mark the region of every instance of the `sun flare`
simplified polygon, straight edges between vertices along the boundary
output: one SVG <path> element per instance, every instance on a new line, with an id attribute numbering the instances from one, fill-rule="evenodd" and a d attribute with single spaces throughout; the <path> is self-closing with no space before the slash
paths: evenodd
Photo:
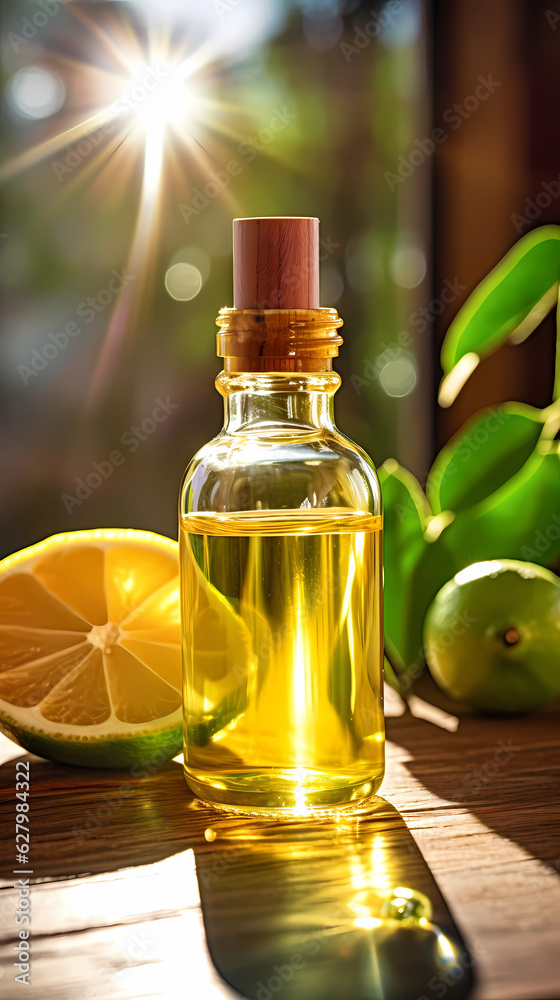
<path id="1" fill-rule="evenodd" d="M 132 229 L 126 269 L 136 277 L 113 307 L 91 377 L 85 412 L 97 405 L 117 365 L 123 343 L 133 327 L 152 289 L 163 198 L 176 197 L 178 203 L 190 194 L 191 185 L 203 184 L 231 153 L 232 143 L 243 139 L 247 110 L 223 99 L 224 90 L 217 87 L 224 64 L 220 54 L 208 43 L 195 46 L 184 33 L 178 43 L 169 31 L 135 25 L 129 20 L 113 15 L 103 24 L 78 8 L 69 8 L 95 41 L 95 61 L 78 60 L 62 53 L 49 53 L 49 66 L 26 67 L 15 74 L 6 92 L 13 117 L 44 121 L 41 141 L 19 152 L 0 167 L 0 182 L 5 182 L 49 159 L 58 181 L 66 181 L 59 198 L 66 198 L 79 187 L 88 189 L 88 196 L 117 204 L 134 186 L 138 193 L 137 219 Z M 81 163 L 79 172 L 68 163 Z M 232 203 L 232 196 L 226 191 L 224 198 Z M 49 119 L 54 127 L 48 135 Z M 74 103 L 80 110 L 68 110 Z"/>

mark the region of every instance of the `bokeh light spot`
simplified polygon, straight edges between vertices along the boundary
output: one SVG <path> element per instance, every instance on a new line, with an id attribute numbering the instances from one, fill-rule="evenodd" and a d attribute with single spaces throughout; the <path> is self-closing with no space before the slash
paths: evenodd
<path id="1" fill-rule="evenodd" d="M 167 271 L 165 277 L 165 286 L 170 296 L 176 300 L 181 301 L 189 301 L 195 298 L 201 290 L 203 283 L 202 275 L 198 268 L 191 264 L 185 263 L 177 263 L 170 266 Z"/>
<path id="2" fill-rule="evenodd" d="M 395 250 L 391 259 L 390 266 L 391 274 L 396 284 L 404 288 L 415 288 L 422 282 L 426 274 L 427 267 L 426 256 L 422 250 L 412 245 L 402 245 Z"/>
<path id="3" fill-rule="evenodd" d="M 390 5 L 386 4 L 382 12 L 387 20 L 382 26 L 380 34 L 380 40 L 385 47 L 392 50 L 406 48 L 416 41 L 420 33 L 422 21 L 422 13 L 420 3 L 416 0 L 407 0 L 395 14 L 390 9 Z"/>
<path id="4" fill-rule="evenodd" d="M 12 78 L 8 86 L 7 96 L 10 107 L 20 116 L 29 119 L 40 119 L 49 117 L 58 112 L 63 105 L 66 97 L 66 90 L 62 81 L 55 73 L 41 67 L 31 66 L 19 70 Z"/>
<path id="5" fill-rule="evenodd" d="M 401 397 L 408 395 L 414 389 L 417 379 L 416 368 L 412 356 L 405 356 L 388 362 L 381 370 L 379 374 L 379 380 L 382 387 L 388 396 Z"/>
<path id="6" fill-rule="evenodd" d="M 185 246 L 176 251 L 173 255 L 170 261 L 170 266 L 180 263 L 193 265 L 200 273 L 203 285 L 207 281 L 211 270 L 211 258 L 203 249 L 193 246 Z"/>

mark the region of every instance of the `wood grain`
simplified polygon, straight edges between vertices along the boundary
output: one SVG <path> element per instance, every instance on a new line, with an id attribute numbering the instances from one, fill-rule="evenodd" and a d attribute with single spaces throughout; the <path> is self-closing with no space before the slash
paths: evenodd
<path id="1" fill-rule="evenodd" d="M 319 307 L 319 220 L 315 218 L 270 217 L 266 218 L 235 219 L 233 225 L 234 309 L 313 309 Z"/>
<path id="2" fill-rule="evenodd" d="M 18 894 L 14 887 L 15 759 L 31 760 L 31 825 L 33 978 L 28 994 L 44 1000 L 151 997 L 226 997 L 238 995 L 220 979 L 211 963 L 203 927 L 195 869 L 212 871 L 215 857 L 228 858 L 224 838 L 240 843 L 255 837 L 254 820 L 220 814 L 192 798 L 176 761 L 134 780 L 128 774 L 60 766 L 26 755 L 3 739 L 0 772 L 0 823 L 3 879 L 0 894 L 3 939 L 6 944 L 0 991 L 7 1000 L 23 995 L 14 977 L 12 952 Z M 423 854 L 473 953 L 477 981 L 476 1000 L 542 1000 L 560 997 L 560 958 L 557 944 L 560 921 L 559 764 L 559 704 L 528 718 L 503 720 L 464 716 L 455 721 L 444 712 L 423 711 L 439 724 L 405 714 L 388 719 L 388 767 L 382 795 L 396 807 Z M 439 994 L 419 984 L 430 1000 Z M 208 830 L 218 831 L 217 840 L 206 840 Z M 317 838 L 314 856 L 320 857 Z"/>

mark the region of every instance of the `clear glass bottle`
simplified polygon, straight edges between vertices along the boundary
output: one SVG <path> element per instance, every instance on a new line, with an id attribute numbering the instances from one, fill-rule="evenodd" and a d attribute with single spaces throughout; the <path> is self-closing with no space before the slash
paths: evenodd
<path id="1" fill-rule="evenodd" d="M 305 811 L 358 799 L 379 789 L 384 769 L 381 502 L 380 486 L 370 458 L 335 427 L 332 401 L 341 379 L 332 369 L 332 357 L 338 353 L 340 319 L 336 311 L 315 306 L 316 291 L 303 297 L 296 286 L 295 297 L 307 305 L 291 307 L 295 284 L 282 298 L 282 276 L 272 279 L 274 297 L 290 308 L 271 308 L 261 283 L 260 297 L 267 305 L 221 310 L 218 348 L 225 365 L 215 383 L 226 404 L 223 431 L 199 451 L 186 470 L 180 497 L 180 542 L 184 681 L 185 776 L 191 790 L 204 799 L 239 809 Z M 318 245 L 311 239 L 312 259 L 304 267 L 318 266 Z M 236 220 L 237 224 L 271 220 Z M 285 220 L 310 224 L 317 220 Z"/>

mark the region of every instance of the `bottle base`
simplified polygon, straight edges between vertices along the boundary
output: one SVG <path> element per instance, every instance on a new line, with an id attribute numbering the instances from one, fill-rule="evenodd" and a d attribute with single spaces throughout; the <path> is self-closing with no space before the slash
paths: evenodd
<path id="1" fill-rule="evenodd" d="M 296 816 L 344 805 L 352 805 L 376 793 L 381 785 L 384 774 L 383 770 L 353 780 L 347 776 L 300 768 L 240 773 L 231 773 L 208 776 L 194 773 L 185 765 L 184 772 L 186 781 L 190 789 L 201 799 L 212 805 L 242 813 Z"/>

